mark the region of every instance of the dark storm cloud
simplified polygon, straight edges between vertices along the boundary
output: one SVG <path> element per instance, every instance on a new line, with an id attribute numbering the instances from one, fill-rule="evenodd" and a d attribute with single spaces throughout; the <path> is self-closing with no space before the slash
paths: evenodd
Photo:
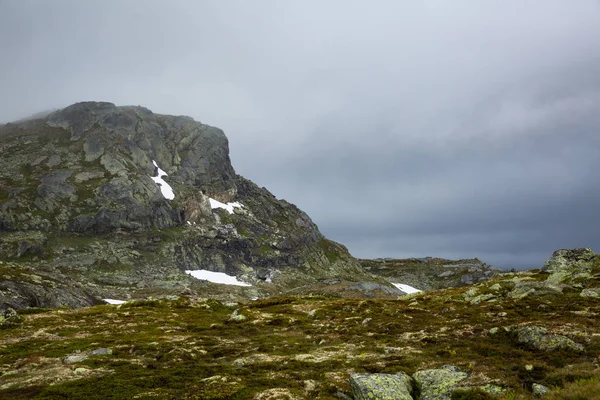
<path id="1" fill-rule="evenodd" d="M 0 122 L 15 119 L 43 110 L 85 100 L 106 100 L 121 104 L 143 104 L 156 112 L 187 115 L 224 129 L 228 136 L 235 170 L 306 210 L 327 236 L 346 244 L 354 255 L 363 257 L 416 256 L 478 257 L 496 266 L 536 267 L 557 247 L 590 246 L 600 250 L 600 231 L 596 209 L 600 198 L 600 72 L 600 4 L 596 1 L 460 1 L 402 2 L 316 1 L 288 2 L 263 0 L 255 2 L 144 1 L 0 0 Z"/>

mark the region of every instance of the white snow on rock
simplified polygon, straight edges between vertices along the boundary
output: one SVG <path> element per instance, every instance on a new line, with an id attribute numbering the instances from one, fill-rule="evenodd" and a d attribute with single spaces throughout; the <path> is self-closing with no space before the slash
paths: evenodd
<path id="1" fill-rule="evenodd" d="M 210 198 L 209 197 L 211 207 L 212 209 L 221 208 L 225 209 L 226 210 L 231 214 L 233 214 L 233 209 L 236 208 L 240 208 L 244 206 L 238 202 L 234 202 L 225 204 L 225 203 L 220 202 L 217 200 Z"/>
<path id="2" fill-rule="evenodd" d="M 224 273 L 205 270 L 186 270 L 185 272 L 198 279 L 205 280 L 215 283 L 231 285 L 242 286 L 253 286 L 244 282 L 238 281 L 235 276 L 230 276 Z"/>
<path id="3" fill-rule="evenodd" d="M 109 304 L 114 304 L 116 305 L 126 303 L 126 301 L 113 299 L 102 299 Z"/>
<path id="4" fill-rule="evenodd" d="M 162 179 L 163 176 L 167 176 L 166 172 L 161 169 L 153 159 L 153 164 L 158 170 L 158 176 L 154 177 L 150 177 L 160 186 L 161 192 L 165 198 L 169 200 L 173 200 L 175 196 L 172 188 L 169 184 Z"/>
<path id="5" fill-rule="evenodd" d="M 400 290 L 408 294 L 421 292 L 421 290 L 420 290 L 408 285 L 399 283 L 391 283 Z"/>

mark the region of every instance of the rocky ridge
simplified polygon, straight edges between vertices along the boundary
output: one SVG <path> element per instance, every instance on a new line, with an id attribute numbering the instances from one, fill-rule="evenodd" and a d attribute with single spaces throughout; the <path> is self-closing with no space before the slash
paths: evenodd
<path id="1" fill-rule="evenodd" d="M 2 275 L 0 282 L 0 304 L 17 308 L 32 306 L 42 307 L 81 306 L 96 304 L 103 298 L 144 298 L 150 296 L 177 294 L 184 291 L 223 298 L 245 298 L 262 297 L 329 278 L 340 278 L 351 283 L 374 280 L 379 284 L 394 290 L 386 281 L 365 273 L 344 247 L 323 237 L 309 217 L 296 207 L 235 173 L 229 158 L 228 140 L 221 130 L 198 122 L 188 117 L 159 115 L 137 106 L 118 107 L 110 103 L 87 102 L 76 104 L 43 117 L 5 125 L 0 128 L 0 155 L 3 168 L 0 172 L 0 255 Z M 227 273 L 252 284 L 251 288 L 225 287 L 192 278 L 183 271 L 199 269 Z M 174 199 L 166 198 L 162 190 L 168 185 L 174 193 Z M 166 174 L 162 185 L 154 181 L 161 169 Z M 227 203 L 241 204 L 228 210 Z"/>

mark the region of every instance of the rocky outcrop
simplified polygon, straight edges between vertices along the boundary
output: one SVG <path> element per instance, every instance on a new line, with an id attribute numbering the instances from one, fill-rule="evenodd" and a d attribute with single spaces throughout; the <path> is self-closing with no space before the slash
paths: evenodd
<path id="1" fill-rule="evenodd" d="M 580 248 L 576 249 L 566 249 L 556 250 L 543 266 L 541 270 L 550 274 L 548 281 L 556 284 L 589 278 L 594 262 L 596 258 L 596 254 L 589 248 Z"/>
<path id="2" fill-rule="evenodd" d="M 354 400 L 368 400 L 372 399 L 391 400 L 449 400 L 453 392 L 458 389 L 458 384 L 468 378 L 467 373 L 452 365 L 446 365 L 440 368 L 421 370 L 414 373 L 412 377 L 402 372 L 395 374 L 355 374 L 350 377 L 350 383 Z M 489 384 L 484 386 L 473 388 L 465 388 L 491 393 L 502 393 L 502 388 L 498 386 Z"/>
<path id="3" fill-rule="evenodd" d="M 384 278 L 390 282 L 407 284 L 424 291 L 433 290 L 470 285 L 485 281 L 501 273 L 499 269 L 494 268 L 477 259 L 465 260 L 449 260 L 440 258 L 427 257 L 423 258 L 395 259 L 388 258 L 371 260 L 363 259 L 359 260 L 364 270 L 377 276 Z"/>
<path id="4" fill-rule="evenodd" d="M 7 230 L 37 230 L 48 231 L 105 232 L 121 229 L 128 231 L 171 228 L 182 225 L 188 193 L 200 191 L 222 201 L 230 201 L 236 194 L 235 173 L 229 159 L 227 138 L 221 130 L 195 121 L 188 117 L 158 115 L 142 107 L 118 107 L 110 103 L 87 102 L 76 104 L 55 112 L 43 119 L 8 125 L 0 130 L 2 161 L 6 168 L 0 175 L 3 192 L 0 196 L 0 228 Z M 157 175 L 153 161 L 168 174 L 168 181 L 176 188 L 177 196 L 173 201 L 165 199 L 156 183 L 150 178 Z"/>
<path id="5" fill-rule="evenodd" d="M 413 376 L 420 394 L 420 400 L 449 400 L 453 390 L 456 389 L 458 383 L 467 378 L 468 374 L 459 370 L 457 367 L 448 365 L 438 369 L 432 369 L 417 371 Z"/>
<path id="6" fill-rule="evenodd" d="M 394 375 L 390 374 L 356 374 L 350 377 L 350 382 L 352 393 L 354 400 L 370 400 L 374 399 L 397 400 L 413 400 L 412 393 L 412 378 L 404 373 L 399 373 Z"/>
<path id="7" fill-rule="evenodd" d="M 583 352 L 584 348 L 582 344 L 577 343 L 565 336 L 554 334 L 548 334 L 547 329 L 539 326 L 527 326 L 515 329 L 515 338 L 517 343 L 523 344 L 532 349 L 544 351 L 567 350 L 578 352 Z"/>

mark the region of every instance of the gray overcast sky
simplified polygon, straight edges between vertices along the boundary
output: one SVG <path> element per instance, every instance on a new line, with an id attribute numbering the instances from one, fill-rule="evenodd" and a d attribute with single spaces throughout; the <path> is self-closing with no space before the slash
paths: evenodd
<path id="1" fill-rule="evenodd" d="M 100 100 L 145 106 L 158 113 L 183 114 L 224 129 L 230 140 L 231 156 L 236 171 L 307 211 L 326 236 L 343 243 L 358 257 L 408 257 L 412 256 L 477 257 L 499 267 L 538 268 L 554 249 L 587 246 L 600 250 L 600 2 L 596 0 L 385 1 L 317 0 L 289 1 L 13 0 L 0 0 L 0 121 L 9 121 L 43 110 L 86 100 Z"/>

